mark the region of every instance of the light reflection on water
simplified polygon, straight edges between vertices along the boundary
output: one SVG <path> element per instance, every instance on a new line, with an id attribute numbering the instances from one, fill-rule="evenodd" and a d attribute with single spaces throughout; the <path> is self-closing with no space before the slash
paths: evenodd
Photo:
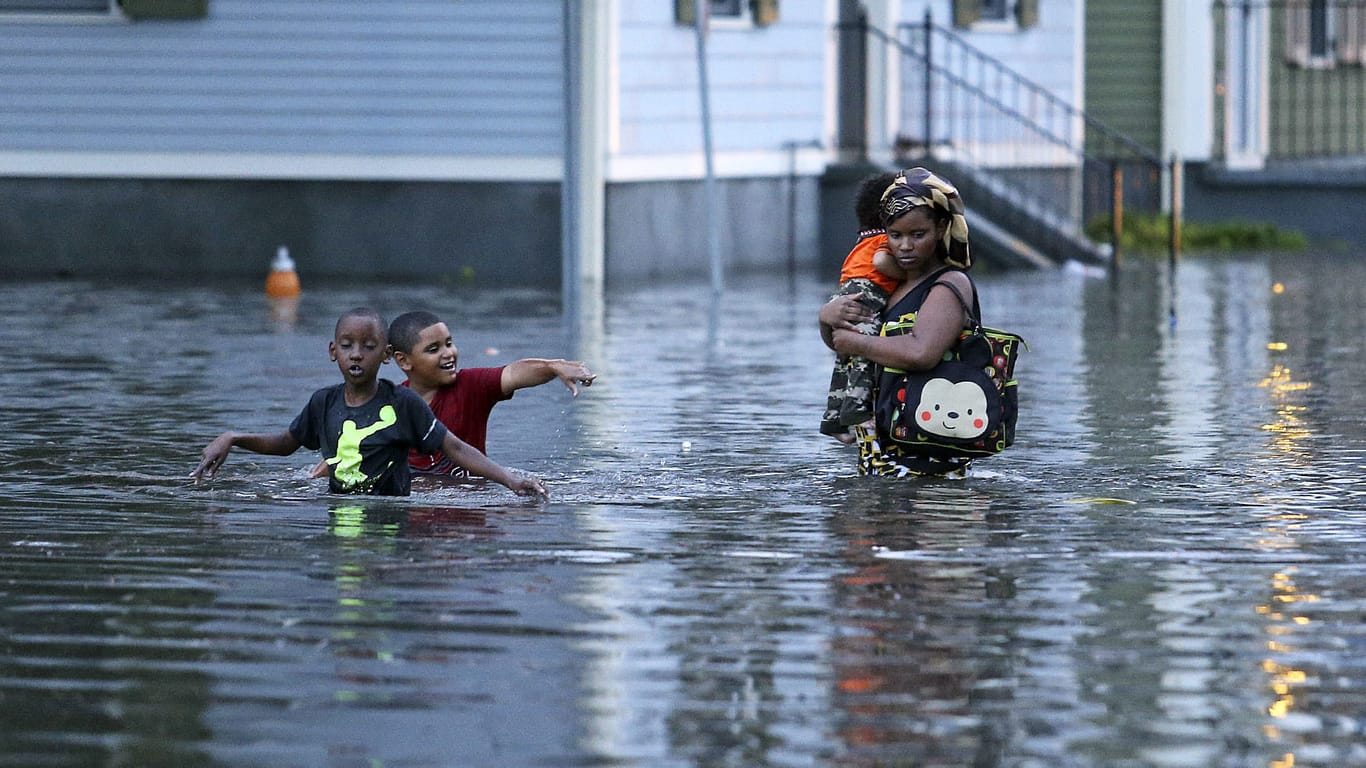
<path id="1" fill-rule="evenodd" d="M 815 434 L 831 360 L 814 330 L 824 277 L 734 279 L 719 303 L 700 284 L 613 291 L 604 312 L 569 334 L 541 293 L 308 286 L 292 325 L 273 315 L 255 289 L 46 283 L 3 286 L 7 438 L 0 442 L 0 645 L 0 764 L 481 765 L 1366 765 L 1366 590 L 1363 554 L 1363 265 L 1329 258 L 1187 259 L 1173 287 L 1163 267 L 1136 262 L 1110 282 L 1054 273 L 980 276 L 987 321 L 1025 335 L 1020 443 L 961 482 L 857 479 L 850 452 Z M 586 358 L 602 378 L 575 401 L 556 384 L 522 392 L 496 410 L 488 445 L 495 459 L 546 477 L 554 497 L 540 506 L 495 488 L 419 484 L 410 500 L 333 498 L 306 475 L 312 456 L 273 458 L 237 452 L 213 484 L 195 489 L 184 480 L 202 445 L 223 429 L 273 430 L 285 427 L 312 390 L 336 379 L 325 349 L 337 313 L 367 303 L 390 315 L 424 305 L 449 319 L 466 366 L 558 355 Z"/>

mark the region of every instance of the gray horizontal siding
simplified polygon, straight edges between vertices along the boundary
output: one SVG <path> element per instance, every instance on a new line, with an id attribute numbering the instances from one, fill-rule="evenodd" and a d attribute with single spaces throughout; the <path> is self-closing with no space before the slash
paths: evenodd
<path id="1" fill-rule="evenodd" d="M 0 142 L 0 151 L 165 151 L 527 156 L 559 154 L 562 147 L 562 71 L 560 2 L 556 0 L 504 0 L 474 3 L 445 0 L 269 0 L 211 0 L 209 17 L 204 20 L 98 24 L 0 23 Z"/>

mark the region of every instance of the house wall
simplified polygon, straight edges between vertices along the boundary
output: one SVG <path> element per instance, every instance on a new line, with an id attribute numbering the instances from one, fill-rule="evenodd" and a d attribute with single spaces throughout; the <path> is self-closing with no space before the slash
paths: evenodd
<path id="1" fill-rule="evenodd" d="M 528 183 L 234 179 L 88 178 L 9 178 L 0 178 L 0 277 L 153 277 L 177 279 L 259 279 L 265 276 L 277 245 L 288 245 L 304 281 L 320 278 L 416 279 L 552 287 L 560 284 L 558 182 Z"/>
<path id="2" fill-rule="evenodd" d="M 1267 159 L 1323 158 L 1338 155 L 1361 156 L 1366 147 L 1366 109 L 1362 105 L 1366 98 L 1366 79 L 1360 64 L 1342 62 L 1334 58 L 1309 64 L 1292 62 L 1287 50 L 1287 10 L 1282 2 L 1269 9 L 1270 29 L 1267 57 L 1269 78 L 1266 110 L 1268 125 Z M 1363 15 L 1366 9 L 1349 4 L 1338 4 L 1330 6 L 1339 25 L 1345 23 L 1349 9 Z M 1291 8 L 1302 9 L 1300 23 L 1308 24 L 1308 3 Z"/>
<path id="3" fill-rule="evenodd" d="M 552 286 L 561 278 L 559 181 L 564 169 L 564 59 L 560 0 L 501 0 L 497 3 L 408 0 L 362 3 L 351 0 L 210 0 L 207 19 L 88 23 L 0 21 L 0 97 L 8 107 L 0 117 L 0 269 L 6 275 L 86 274 L 259 275 L 278 244 L 289 245 L 303 271 L 316 275 L 408 276 L 439 270 Z M 717 22 L 707 39 L 720 229 L 728 268 L 741 269 L 810 262 L 817 256 L 814 179 L 825 166 L 832 141 L 831 38 L 835 0 L 782 4 L 780 20 L 770 26 Z M 693 272 L 706 258 L 707 205 L 700 191 L 704 168 L 695 32 L 674 22 L 672 2 L 609 1 L 611 64 L 607 154 L 607 281 Z"/>
<path id="4" fill-rule="evenodd" d="M 830 97 L 826 75 L 834 16 L 829 2 L 782 2 L 779 21 L 765 27 L 716 19 L 706 40 L 712 133 L 717 175 L 732 177 L 786 175 L 789 164 L 788 145 L 830 145 L 832 125 L 828 124 Z M 614 105 L 616 127 L 610 143 L 609 179 L 620 181 L 667 178 L 698 178 L 702 172 L 703 134 L 696 33 L 693 27 L 674 23 L 674 2 L 623 2 L 618 3 L 619 50 Z"/>
<path id="5" fill-rule="evenodd" d="M 1319 164 L 1289 165 L 1261 170 L 1228 170 L 1217 164 L 1189 163 L 1183 176 L 1184 216 L 1189 221 L 1212 222 L 1241 221 L 1257 225 L 1267 224 L 1306 235 L 1314 249 L 1359 253 L 1366 248 L 1366 230 L 1361 227 L 1359 217 L 1350 214 L 1360 210 L 1361 200 L 1366 199 L 1366 169 L 1357 164 L 1329 161 Z"/>
<path id="6" fill-rule="evenodd" d="M 1186 0 L 1163 0 L 1162 113 L 1163 119 L 1161 144 L 1153 146 L 1161 156 L 1168 157 L 1174 154 L 1188 161 L 1203 162 L 1211 157 L 1214 138 L 1215 80 L 1215 11 L 1206 4 L 1191 3 Z"/>
<path id="7" fill-rule="evenodd" d="M 1136 3 L 1131 0 L 1088 0 L 1085 4 L 1085 112 L 1111 128 L 1156 151 L 1162 149 L 1163 57 L 1162 6 L 1159 2 Z"/>
<path id="8" fill-rule="evenodd" d="M 815 178 L 825 166 L 833 141 L 831 66 L 832 2 L 781 3 L 779 21 L 764 27 L 716 19 L 705 41 L 716 202 L 714 226 L 719 230 L 723 264 L 728 271 L 805 265 L 819 259 L 819 223 L 815 214 Z M 610 286 L 673 275 L 704 276 L 709 270 L 708 206 L 704 183 L 706 163 L 696 28 L 674 22 L 674 3 L 619 2 L 617 62 L 614 78 L 607 197 L 607 281 Z"/>
<path id="9" fill-rule="evenodd" d="M 211 0 L 207 19 L 98 23 L 0 22 L 0 104 L 0 174 L 213 177 L 437 178 L 460 179 L 514 175 L 532 159 L 555 171 L 562 142 L 562 54 L 560 4 L 551 0 L 501 0 L 497 3 L 453 3 L 446 0 L 387 0 L 381 4 L 332 0 Z"/>
<path id="10" fill-rule="evenodd" d="M 0 272 L 8 276 L 85 275 L 261 275 L 277 243 L 289 245 L 305 275 L 409 276 L 444 271 L 454 280 L 469 277 L 547 284 L 559 283 L 559 177 L 563 111 L 560 3 L 546 0 L 503 0 L 497 4 L 410 0 L 363 3 L 334 0 L 210 0 L 208 18 L 197 20 L 84 23 L 0 21 L 0 192 Z"/>
<path id="11" fill-rule="evenodd" d="M 609 286 L 617 286 L 675 277 L 700 278 L 709 274 L 710 254 L 705 242 L 700 211 L 706 208 L 702 181 L 679 181 L 675 182 L 637 182 L 612 184 L 607 191 L 607 230 L 612 233 L 613 249 L 608 265 Z M 819 255 L 815 247 L 821 232 L 815 177 L 803 176 L 789 179 L 757 178 L 720 179 L 715 186 L 721 212 L 718 223 L 723 268 L 728 272 L 784 269 L 811 264 Z M 833 280 L 844 255 L 836 248 L 825 261 Z M 852 206 L 842 212 L 841 221 L 852 218 Z M 847 252 L 848 239 L 841 243 Z"/>

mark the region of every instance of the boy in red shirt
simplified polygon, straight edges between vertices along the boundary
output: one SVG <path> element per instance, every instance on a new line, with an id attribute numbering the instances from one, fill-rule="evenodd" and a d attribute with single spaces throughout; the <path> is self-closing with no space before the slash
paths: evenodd
<path id="1" fill-rule="evenodd" d="M 481 452 L 486 453 L 487 424 L 492 409 L 497 403 L 510 399 L 517 389 L 540 385 L 559 378 L 575 397 L 579 386 L 589 387 L 597 376 L 583 362 L 558 359 L 521 359 L 504 366 L 457 369 L 458 350 L 445 323 L 431 312 L 415 311 L 400 315 L 391 322 L 387 333 L 394 361 L 409 378 L 403 383 L 425 400 L 439 420 L 455 435 Z M 425 453 L 414 449 L 409 456 L 410 466 L 414 473 L 465 476 L 465 470 L 441 452 Z"/>
<path id="2" fill-rule="evenodd" d="M 855 199 L 855 211 L 860 229 L 856 243 L 843 262 L 839 288 L 834 296 L 860 294 L 860 301 L 878 313 L 884 309 L 888 297 L 906 276 L 892 257 L 885 231 L 881 226 L 880 206 L 883 193 L 898 175 L 890 172 L 864 178 Z M 825 410 L 819 430 L 845 444 L 852 444 L 855 438 L 851 428 L 872 419 L 873 371 L 865 357 L 837 357 Z M 879 332 L 878 322 L 869 322 L 859 327 L 863 333 L 875 335 Z"/>

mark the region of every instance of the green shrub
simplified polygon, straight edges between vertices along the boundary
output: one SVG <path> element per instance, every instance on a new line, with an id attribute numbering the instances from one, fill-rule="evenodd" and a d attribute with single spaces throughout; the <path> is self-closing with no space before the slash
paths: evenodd
<path id="1" fill-rule="evenodd" d="M 1181 246 L 1183 250 L 1216 252 L 1250 250 L 1278 250 L 1287 251 L 1302 250 L 1308 247 L 1308 240 L 1301 232 L 1280 229 L 1273 225 L 1235 219 L 1218 222 L 1201 222 L 1183 221 L 1181 227 Z M 1170 218 L 1164 215 L 1130 214 L 1124 216 L 1120 245 L 1122 250 L 1129 252 L 1165 252 L 1170 246 Z M 1111 220 L 1109 216 L 1094 218 L 1086 227 L 1087 235 L 1097 242 L 1111 242 Z"/>

